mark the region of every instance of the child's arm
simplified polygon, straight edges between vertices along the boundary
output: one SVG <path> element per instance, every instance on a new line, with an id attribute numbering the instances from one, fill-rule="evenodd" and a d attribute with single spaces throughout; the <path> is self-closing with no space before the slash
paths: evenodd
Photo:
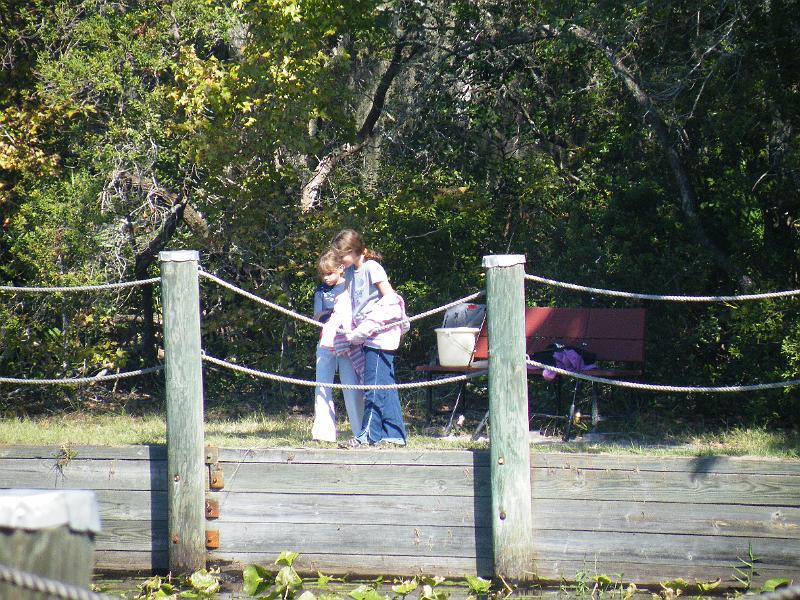
<path id="1" fill-rule="evenodd" d="M 313 303 L 314 307 L 313 318 L 316 320 L 320 320 L 327 311 L 323 310 L 323 297 L 320 289 L 318 287 L 316 291 L 315 291 Z"/>
<path id="2" fill-rule="evenodd" d="M 395 293 L 390 283 L 387 280 L 375 283 L 375 285 L 378 289 L 379 292 L 382 297 Z"/>
<path id="3" fill-rule="evenodd" d="M 328 348 L 334 348 L 336 335 L 342 328 L 345 332 L 349 332 L 352 326 L 352 314 L 349 293 L 345 290 L 336 297 L 333 310 L 330 318 L 323 327 L 320 342 L 320 346 Z"/>

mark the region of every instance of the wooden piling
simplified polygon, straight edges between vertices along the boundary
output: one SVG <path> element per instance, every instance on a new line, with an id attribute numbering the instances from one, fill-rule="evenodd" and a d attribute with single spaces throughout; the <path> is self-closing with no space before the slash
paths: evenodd
<path id="1" fill-rule="evenodd" d="M 160 253 L 163 312 L 167 417 L 168 528 L 169 568 L 172 573 L 190 573 L 205 566 L 206 557 L 205 540 L 205 485 L 203 395 L 198 272 L 199 254 L 195 251 L 167 251 Z"/>
<path id="2" fill-rule="evenodd" d="M 495 574 L 509 580 L 526 581 L 534 577 L 531 502 L 530 459 L 528 421 L 527 373 L 525 358 L 524 307 L 524 269 L 525 257 L 521 255 L 492 255 L 483 257 L 483 265 L 486 269 L 487 325 L 489 350 L 490 448 L 493 548 Z"/>
<path id="3" fill-rule="evenodd" d="M 99 512 L 93 491 L 74 490 L 11 489 L 0 491 L 0 564 L 9 569 L 27 573 L 78 588 L 88 589 L 91 581 L 93 565 L 94 537 L 100 530 Z M 0 582 L 0 597 L 4 600 L 47 600 L 56 597 L 50 593 L 40 592 L 9 582 Z"/>

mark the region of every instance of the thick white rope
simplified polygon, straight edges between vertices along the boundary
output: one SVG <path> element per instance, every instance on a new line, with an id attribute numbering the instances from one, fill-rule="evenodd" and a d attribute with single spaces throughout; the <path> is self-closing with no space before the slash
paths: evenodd
<path id="1" fill-rule="evenodd" d="M 450 308 L 457 306 L 463 303 L 469 302 L 482 296 L 486 292 L 480 291 L 446 304 L 408 318 L 404 320 L 400 320 L 388 323 L 375 329 L 373 333 L 378 333 L 392 328 L 404 323 L 410 323 L 435 314 L 446 311 Z"/>
<path id="2" fill-rule="evenodd" d="M 711 387 L 707 386 L 680 386 L 649 384 L 639 383 L 588 375 L 584 372 L 578 372 L 566 370 L 530 359 L 526 359 L 527 365 L 548 370 L 555 373 L 583 380 L 628 388 L 639 389 L 650 391 L 687 393 L 713 393 L 746 392 L 781 388 L 800 385 L 800 379 L 787 381 L 762 384 Z"/>
<path id="3" fill-rule="evenodd" d="M 318 327 L 322 327 L 323 323 L 264 299 L 225 281 L 218 277 L 199 268 L 199 275 L 208 279 L 236 293 L 279 312 Z"/>
<path id="4" fill-rule="evenodd" d="M 106 284 L 77 286 L 49 287 L 28 287 L 6 286 L 0 286 L 0 292 L 17 293 L 21 292 L 30 293 L 51 293 L 74 292 L 99 291 L 113 289 L 119 289 L 147 285 L 160 282 L 160 276 L 148 279 Z"/>
<path id="5" fill-rule="evenodd" d="M 75 378 L 47 379 L 29 379 L 0 377 L 0 384 L 43 385 L 75 385 L 123 379 L 153 373 L 163 370 L 164 366 L 157 366 L 133 371 L 114 374 L 89 377 Z"/>
<path id="6" fill-rule="evenodd" d="M 66 600 L 120 600 L 119 596 L 111 596 L 97 593 L 52 579 L 43 577 L 37 574 L 0 564 L 0 580 L 8 583 L 15 587 L 45 594 L 51 597 L 55 597 Z"/>
<path id="7" fill-rule="evenodd" d="M 729 302 L 767 299 L 800 295 L 800 289 L 754 294 L 719 296 L 692 296 L 648 294 L 627 292 L 591 287 L 549 279 L 536 275 L 526 274 L 525 279 L 539 283 L 579 291 L 611 296 L 634 299 L 655 300 L 683 302 Z"/>
<path id="8" fill-rule="evenodd" d="M 210 363 L 235 371 L 261 378 L 268 379 L 280 382 L 310 387 L 322 387 L 336 389 L 372 390 L 411 389 L 448 384 L 465 381 L 471 378 L 487 374 L 485 370 L 477 371 L 473 373 L 427 381 L 388 385 L 363 385 L 326 383 L 283 376 L 253 369 L 225 361 L 203 353 L 202 359 Z"/>
<path id="9" fill-rule="evenodd" d="M 439 313 L 444 312 L 449 309 L 464 303 L 466 303 L 479 298 L 486 293 L 482 290 L 433 309 L 424 312 L 408 318 L 408 322 L 412 322 Z"/>
<path id="10" fill-rule="evenodd" d="M 288 316 L 305 322 L 318 327 L 322 327 L 323 323 L 264 299 L 222 279 L 200 268 L 199 275 L 213 281 L 219 285 L 236 293 Z M 382 331 L 395 327 L 404 322 L 409 323 L 447 310 L 462 303 L 468 302 L 478 298 L 485 293 L 480 291 L 436 308 L 427 311 L 411 317 L 403 321 L 396 321 L 382 326 L 376 330 L 376 333 Z"/>

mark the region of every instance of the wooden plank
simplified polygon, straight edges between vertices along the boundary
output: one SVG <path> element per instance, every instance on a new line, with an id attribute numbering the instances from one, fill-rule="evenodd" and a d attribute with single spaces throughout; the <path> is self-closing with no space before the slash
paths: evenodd
<path id="1" fill-rule="evenodd" d="M 137 520 L 146 521 L 167 519 L 167 491 L 131 490 L 122 491 L 118 490 L 97 490 L 95 493 L 102 523 L 117 520 Z"/>
<path id="2" fill-rule="evenodd" d="M 365 515 L 369 515 L 369 522 L 373 524 L 404 524 L 446 526 L 474 526 L 475 514 L 482 515 L 481 525 L 489 526 L 490 501 L 489 497 L 426 496 L 353 495 L 344 500 L 338 495 L 320 494 L 240 493 L 223 491 L 210 494 L 220 503 L 220 522 L 255 522 L 323 524 L 359 524 L 364 522 Z"/>
<path id="3" fill-rule="evenodd" d="M 102 446 L 69 446 L 70 454 L 82 459 L 137 460 L 166 460 L 166 445 L 152 445 Z M 62 455 L 61 446 L 4 445 L 0 445 L 0 458 L 30 458 L 57 459 Z"/>
<path id="4" fill-rule="evenodd" d="M 657 474 L 643 472 L 584 469 L 532 469 L 533 494 L 539 498 L 565 498 L 616 501 L 681 502 L 695 504 L 747 504 L 765 506 L 800 507 L 800 478 L 769 475 L 758 476 L 734 474 L 705 473 L 694 475 L 683 473 L 668 472 Z"/>
<path id="5" fill-rule="evenodd" d="M 751 536 L 755 538 L 800 538 L 800 508 L 723 505 L 700 505 L 688 503 L 667 503 L 620 501 L 611 502 L 563 499 L 533 499 L 532 512 L 535 517 L 534 529 L 561 529 L 568 535 L 569 530 L 577 529 L 599 532 L 655 533 L 719 536 Z"/>
<path id="6" fill-rule="evenodd" d="M 448 496 L 466 496 L 479 495 L 484 496 L 489 494 L 488 469 L 475 469 L 471 467 L 411 466 L 399 467 L 391 465 L 339 465 L 301 464 L 283 465 L 271 463 L 242 463 L 225 469 L 225 490 L 241 492 L 315 493 L 356 495 L 361 494 L 382 494 L 392 496 L 402 496 L 426 494 Z M 397 485 L 386 485 L 391 481 L 398 481 Z"/>
<path id="7" fill-rule="evenodd" d="M 666 502 L 676 502 L 708 504 L 743 504 L 796 507 L 800 505 L 800 478 L 768 475 L 758 477 L 734 474 L 666 472 L 657 474 L 632 471 L 552 468 L 531 470 L 534 497 L 539 498 Z M 242 463 L 226 471 L 226 490 L 244 492 L 359 494 L 470 496 L 485 496 L 488 492 L 488 474 L 486 469 L 412 466 L 399 467 L 388 465 L 328 465 L 302 464 L 290 465 Z M 388 489 L 384 483 L 402 476 L 403 485 Z"/>
<path id="8" fill-rule="evenodd" d="M 20 488 L 99 489 L 142 490 L 151 489 L 166 490 L 166 461 L 75 459 L 60 467 L 53 458 L 38 458 L 36 459 L 0 459 L 0 487 L 5 488 L 16 487 Z"/>
<path id="9" fill-rule="evenodd" d="M 469 575 L 492 576 L 492 560 L 449 557 L 386 556 L 373 556 L 338 554 L 316 554 L 304 553 L 295 560 L 294 565 L 301 575 L 312 577 L 321 572 L 327 575 L 374 576 L 386 576 L 437 575 L 450 578 L 461 578 Z M 606 575 L 617 581 L 635 581 L 640 585 L 658 586 L 660 581 L 682 578 L 691 583 L 698 581 L 709 581 L 718 577 L 722 579 L 721 587 L 727 588 L 738 585 L 732 578 L 733 571 L 730 564 L 718 564 L 696 561 L 690 564 L 673 564 L 666 562 L 627 562 L 618 560 L 590 561 L 552 560 L 546 557 L 537 559 L 537 576 L 541 582 L 557 585 L 576 581 L 579 573 L 585 579 L 598 575 Z M 231 570 L 240 571 L 245 565 L 258 564 L 274 572 L 277 568 L 274 564 L 276 554 L 215 551 L 210 554 L 210 563 L 227 571 Z M 784 567 L 760 567 L 758 573 L 754 578 L 754 587 L 758 588 L 768 578 L 792 576 Z"/>
<path id="10" fill-rule="evenodd" d="M 768 457 L 745 457 L 703 456 L 697 457 L 570 453 L 542 453 L 537 451 L 531 454 L 532 468 L 581 468 L 663 472 L 672 471 L 695 473 L 709 472 L 800 476 L 800 460 Z M 257 448 L 253 449 L 219 448 L 219 462 L 253 462 L 340 464 L 448 465 L 489 466 L 489 452 L 485 450 L 396 450 L 390 449 L 354 451 L 326 450 L 307 448 Z M 75 446 L 70 449 L 77 454 L 76 459 L 120 460 L 166 460 L 166 449 L 164 445 L 116 446 Z M 29 446 L 7 445 L 0 447 L 0 458 L 41 459 L 56 461 L 61 454 L 58 446 Z"/>
<path id="11" fill-rule="evenodd" d="M 637 532 L 786 538 L 800 536 L 800 509 L 729 505 L 699 505 L 684 503 L 618 502 L 566 499 L 534 499 L 532 505 L 533 529 L 560 529 L 566 531 L 575 529 L 616 532 Z M 213 494 L 221 506 L 220 522 L 246 522 L 356 524 L 363 522 L 363 516 L 368 513 L 372 524 L 410 524 L 444 526 L 473 526 L 477 520 L 481 526 L 489 526 L 490 501 L 484 497 L 405 496 L 390 498 L 380 495 L 356 495 L 343 502 L 336 496 L 321 494 L 281 494 L 220 492 Z"/>
<path id="12" fill-rule="evenodd" d="M 595 308 L 589 309 L 589 316 L 586 333 L 587 337 L 620 340 L 643 340 L 645 336 L 645 326 L 646 310 L 641 308 Z"/>
<path id="13" fill-rule="evenodd" d="M 617 560 L 613 557 L 599 560 L 564 560 L 541 557 L 537 561 L 537 576 L 543 584 L 560 585 L 564 582 L 574 582 L 580 578 L 585 581 L 594 576 L 603 575 L 611 578 L 616 582 L 634 582 L 640 587 L 647 586 L 660 589 L 659 583 L 681 578 L 691 584 L 712 581 L 718 578 L 722 580 L 717 592 L 741 586 L 733 578 L 734 571 L 731 564 L 696 561 L 676 564 L 668 562 L 638 562 Z M 790 572 L 784 567 L 771 567 L 759 566 L 757 574 L 753 578 L 753 589 L 758 589 L 768 579 L 778 577 L 789 577 L 797 580 L 797 575 Z"/>
<path id="14" fill-rule="evenodd" d="M 221 551 L 235 552 L 243 550 L 278 555 L 282 550 L 290 549 L 302 553 L 323 553 L 377 555 L 393 556 L 398 555 L 470 557 L 491 557 L 491 528 L 384 525 L 361 524 L 355 525 L 317 524 L 294 523 L 289 527 L 268 523 L 231 523 L 219 522 L 214 526 L 220 531 Z"/>
<path id="15" fill-rule="evenodd" d="M 666 472 L 682 472 L 699 475 L 705 473 L 754 474 L 800 476 L 800 460 L 781 459 L 766 457 L 753 458 L 748 457 L 705 456 L 695 457 L 603 454 L 569 453 L 533 453 L 531 457 L 532 468 L 557 469 L 585 469 Z"/>
<path id="16" fill-rule="evenodd" d="M 430 557 L 414 555 L 397 556 L 350 554 L 332 552 L 328 553 L 302 553 L 293 564 L 299 573 L 313 577 L 319 572 L 329 575 L 372 576 L 398 576 L 407 577 L 415 575 L 438 575 L 446 577 L 462 577 L 470 575 L 492 576 L 492 558 L 456 557 Z M 252 552 L 234 552 L 221 549 L 209 553 L 209 563 L 227 570 L 241 570 L 245 565 L 256 564 L 261 565 L 272 571 L 277 569 L 274 564 L 277 554 Z"/>
<path id="17" fill-rule="evenodd" d="M 137 551 L 141 552 L 157 550 L 166 550 L 168 545 L 168 538 L 167 521 L 134 521 L 112 520 L 103 523 L 101 532 L 97 535 L 95 541 L 97 550 Z"/>
<path id="18" fill-rule="evenodd" d="M 600 534 L 589 531 L 574 531 L 567 533 L 557 530 L 538 530 L 535 539 L 536 558 L 544 558 L 592 562 L 610 558 L 631 562 L 647 562 L 652 561 L 675 564 L 692 564 L 695 560 L 712 558 L 715 564 L 738 564 L 738 557 L 748 557 L 748 544 L 752 543 L 755 555 L 760 559 L 759 564 L 776 568 L 783 567 L 792 573 L 800 571 L 800 538 L 789 539 L 733 537 L 604 532 Z"/>
<path id="19" fill-rule="evenodd" d="M 525 312 L 525 337 L 536 336 L 554 338 L 563 337 L 577 339 L 585 337 L 589 320 L 589 310 L 582 308 L 526 307 Z"/>
<path id="20" fill-rule="evenodd" d="M 391 449 L 346 451 L 338 449 L 290 448 L 255 448 L 251 449 L 219 448 L 219 463 L 245 463 L 314 464 L 383 465 L 476 466 L 489 466 L 489 453 L 485 450 L 431 450 Z"/>
<path id="21" fill-rule="evenodd" d="M 140 573 L 149 575 L 155 572 L 165 572 L 168 568 L 168 560 L 166 548 L 152 552 L 148 551 L 120 550 L 99 550 L 95 552 L 95 574 L 110 573 Z"/>

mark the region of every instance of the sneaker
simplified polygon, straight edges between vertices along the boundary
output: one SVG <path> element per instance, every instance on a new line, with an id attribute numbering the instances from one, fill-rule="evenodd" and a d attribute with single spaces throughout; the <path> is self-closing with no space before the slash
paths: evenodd
<path id="1" fill-rule="evenodd" d="M 349 439 L 345 442 L 340 442 L 338 445 L 339 448 L 346 449 L 356 449 L 366 444 L 354 437 Z"/>
<path id="2" fill-rule="evenodd" d="M 384 438 L 378 442 L 377 441 L 377 445 L 384 446 L 392 446 L 403 447 L 407 444 L 403 439 L 399 438 Z"/>

